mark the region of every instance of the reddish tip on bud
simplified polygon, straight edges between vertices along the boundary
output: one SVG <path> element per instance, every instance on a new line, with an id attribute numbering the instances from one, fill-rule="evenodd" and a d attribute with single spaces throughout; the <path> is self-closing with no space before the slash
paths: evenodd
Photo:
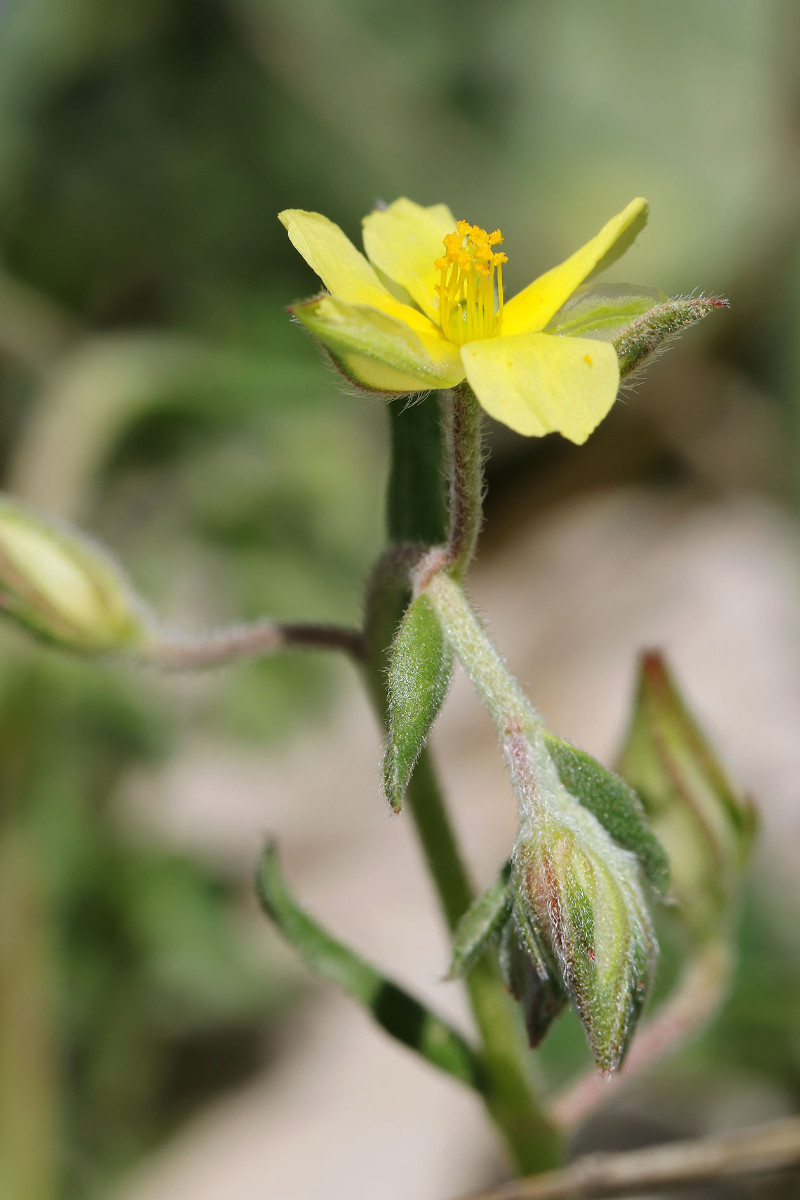
<path id="1" fill-rule="evenodd" d="M 751 805 L 737 794 L 713 749 L 684 703 L 662 655 L 654 650 L 642 655 L 633 718 L 620 758 L 619 772 L 635 788 L 670 859 L 671 888 L 683 919 L 692 934 L 700 939 L 715 935 L 728 919 L 734 903 L 743 866 L 747 858 L 755 829 L 755 813 Z"/>

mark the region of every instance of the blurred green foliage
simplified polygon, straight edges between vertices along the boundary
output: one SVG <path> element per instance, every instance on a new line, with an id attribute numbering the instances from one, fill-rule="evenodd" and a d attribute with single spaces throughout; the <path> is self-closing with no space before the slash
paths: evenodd
<path id="1" fill-rule="evenodd" d="M 356 234 L 360 215 L 379 197 L 449 202 L 460 214 L 506 234 L 510 291 L 556 261 L 636 193 L 650 197 L 653 224 L 622 268 L 673 293 L 699 287 L 734 295 L 730 322 L 691 336 L 666 383 L 608 421 L 579 462 L 563 444 L 496 441 L 492 480 L 495 498 L 535 461 L 541 506 L 579 485 L 676 471 L 791 493 L 800 446 L 797 135 L 800 94 L 794 57 L 800 21 L 792 0 L 678 0 L 655 6 L 632 0 L 503 0 L 489 7 L 474 0 L 134 0 L 7 0 L 0 8 L 0 461 L 4 486 L 87 526 L 120 552 L 137 584 L 166 618 L 197 628 L 259 614 L 355 621 L 361 581 L 380 542 L 383 433 L 380 409 L 338 394 L 309 341 L 289 325 L 283 306 L 317 287 L 274 219 L 283 206 L 318 208 Z M 312 656 L 237 668 L 183 712 L 167 700 L 158 680 L 73 664 L 3 631 L 0 662 L 0 840 L 25 936 L 0 940 L 0 1012 L 13 1012 L 19 995 L 45 995 L 31 1016 L 27 1102 L 7 1082 L 18 1049 L 0 1035 L 0 1115 L 14 1113 L 3 1147 L 20 1161 L 58 1128 L 56 1159 L 41 1155 L 37 1196 L 91 1197 L 172 1129 L 197 1088 L 209 1095 L 229 1078 L 193 1079 L 185 1047 L 241 1036 L 281 998 L 267 965 L 254 965 L 237 931 L 238 886 L 199 865 L 136 842 L 115 818 L 114 797 L 129 771 L 169 756 L 189 725 L 265 740 L 284 738 L 330 694 L 331 670 Z M 751 978 L 772 980 L 776 991 L 757 1066 L 782 1076 L 796 1095 L 800 1069 L 785 1018 L 798 981 L 758 933 L 748 940 L 741 985 L 707 1052 L 732 1065 L 728 1028 L 752 1029 Z M 703 418 L 721 431 L 701 469 L 691 445 Z M 765 460 L 754 432 L 776 418 L 780 430 Z M 733 380 L 749 399 L 742 409 L 726 405 Z M 260 1060 L 253 1046 L 237 1060 L 242 1071 Z M 739 448 L 730 467 L 730 429 Z"/>

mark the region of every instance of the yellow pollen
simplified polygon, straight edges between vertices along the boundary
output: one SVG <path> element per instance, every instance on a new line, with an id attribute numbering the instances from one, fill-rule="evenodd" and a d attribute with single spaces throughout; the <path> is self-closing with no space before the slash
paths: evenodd
<path id="1" fill-rule="evenodd" d="M 458 344 L 499 335 L 503 308 L 502 266 L 507 260 L 507 255 L 493 250 L 504 241 L 499 229 L 491 233 L 465 221 L 458 221 L 456 230 L 443 238 L 445 252 L 434 264 L 440 275 L 440 281 L 436 288 L 439 298 L 440 325 L 445 336 Z"/>
<path id="2" fill-rule="evenodd" d="M 590 355 L 588 353 L 583 356 L 583 361 L 589 365 L 592 365 L 593 361 Z"/>

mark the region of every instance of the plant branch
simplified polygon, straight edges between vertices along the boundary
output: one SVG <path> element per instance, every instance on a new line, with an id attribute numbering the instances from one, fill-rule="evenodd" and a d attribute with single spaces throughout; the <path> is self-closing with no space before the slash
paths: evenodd
<path id="1" fill-rule="evenodd" d="M 626 1153 L 587 1156 L 566 1169 L 541 1176 L 516 1181 L 473 1195 L 463 1200 L 601 1200 L 605 1197 L 620 1197 L 636 1193 L 666 1191 L 685 1186 L 709 1183 L 755 1174 L 769 1174 L 800 1168 L 800 1120 L 793 1118 L 754 1129 L 697 1141 L 683 1141 Z"/>
<path id="2" fill-rule="evenodd" d="M 150 644 L 144 647 L 142 654 L 146 662 L 170 671 L 201 670 L 228 664 L 241 659 L 252 659 L 275 653 L 280 650 L 299 648 L 342 651 L 359 663 L 364 659 L 363 634 L 355 629 L 325 624 L 301 623 L 279 623 L 267 620 L 215 630 L 201 637 L 158 630 Z"/>
<path id="3" fill-rule="evenodd" d="M 703 948 L 689 965 L 680 984 L 661 1009 L 637 1034 L 621 1070 L 608 1080 L 594 1073 L 588 1074 L 554 1100 L 550 1114 L 559 1126 L 567 1128 L 577 1125 L 629 1080 L 680 1047 L 707 1024 L 718 1009 L 729 983 L 732 966 L 731 951 L 724 942 L 713 942 Z"/>
<path id="4" fill-rule="evenodd" d="M 478 503 L 477 519 L 449 515 L 448 534 L 438 516 L 441 491 L 441 428 L 417 405 L 398 412 L 389 407 L 393 428 L 388 524 L 391 546 L 378 562 L 368 590 L 366 609 L 366 683 L 384 729 L 388 719 L 387 673 L 391 644 L 411 596 L 411 572 L 426 556 L 426 547 L 435 546 L 434 557 L 446 552 L 444 544 L 455 545 L 466 567 L 479 526 L 480 481 L 470 494 Z M 482 1043 L 481 1052 L 488 1078 L 483 1100 L 520 1172 L 548 1169 L 557 1163 L 562 1139 L 534 1093 L 528 1074 L 530 1058 L 518 1013 L 504 988 L 494 953 L 485 953 L 465 980 Z M 449 929 L 453 930 L 472 900 L 473 890 L 429 753 L 423 750 L 406 790 L 407 808 L 414 822 L 424 856 Z M 445 399 L 445 404 L 477 406 L 473 396 L 459 393 Z M 480 467 L 478 435 L 480 413 L 473 412 L 475 460 Z M 447 465 L 462 472 L 460 451 Z M 463 487 L 452 485 L 451 498 L 462 495 Z"/>

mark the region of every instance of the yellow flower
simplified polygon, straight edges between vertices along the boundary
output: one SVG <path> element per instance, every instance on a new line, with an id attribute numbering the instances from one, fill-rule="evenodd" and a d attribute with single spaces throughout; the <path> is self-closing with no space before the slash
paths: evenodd
<path id="1" fill-rule="evenodd" d="M 384 209 L 371 212 L 363 221 L 365 258 L 336 225 L 318 213 L 287 209 L 279 215 L 294 246 L 322 280 L 327 292 L 290 310 L 325 345 L 347 376 L 368 388 L 394 395 L 454 386 L 466 379 L 486 412 L 523 435 L 540 436 L 556 430 L 574 442 L 582 444 L 612 406 L 620 382 L 617 356 L 611 342 L 544 332 L 554 315 L 582 283 L 621 255 L 646 221 L 647 203 L 639 197 L 605 225 L 595 237 L 565 261 L 537 279 L 505 304 L 503 299 L 501 235 L 455 219 L 446 205 L 423 207 L 403 197 Z"/>

